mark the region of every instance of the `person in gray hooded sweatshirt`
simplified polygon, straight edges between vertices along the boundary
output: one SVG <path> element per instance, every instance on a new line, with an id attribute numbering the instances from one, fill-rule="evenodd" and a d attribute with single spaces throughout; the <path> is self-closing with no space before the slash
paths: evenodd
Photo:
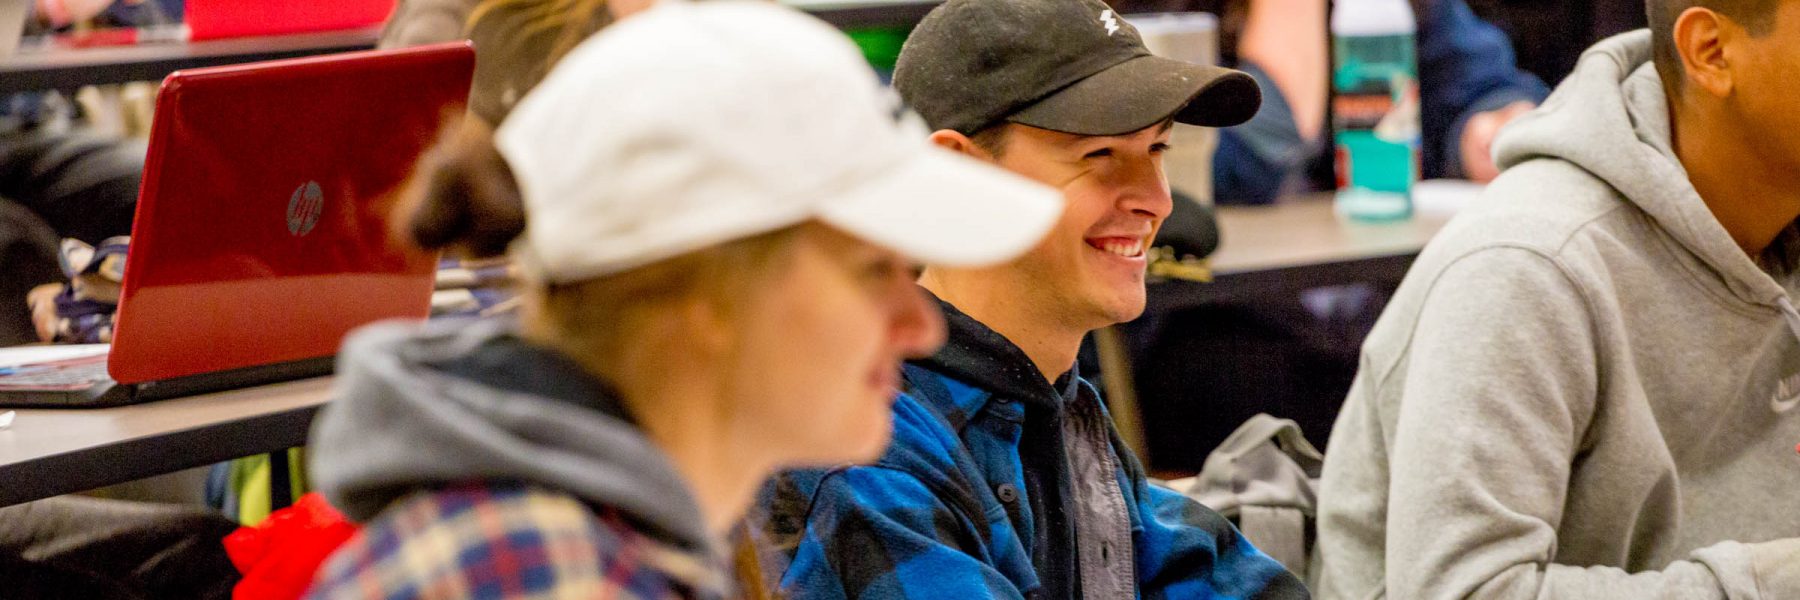
<path id="1" fill-rule="evenodd" d="M 821 22 L 771 2 L 666 3 L 625 20 L 576 47 L 491 136 L 474 129 L 425 167 L 408 234 L 422 245 L 490 254 L 517 240 L 515 254 L 529 277 L 518 319 L 378 324 L 353 334 L 340 354 L 335 402 L 323 410 L 313 434 L 311 473 L 327 499 L 365 527 L 324 563 L 309 594 L 317 598 L 724 598 L 732 588 L 720 547 L 765 477 L 778 468 L 872 460 L 886 448 L 901 360 L 935 351 L 945 337 L 942 315 L 913 284 L 912 259 L 970 265 L 1003 262 L 1032 247 L 1055 222 L 1062 206 L 1056 191 L 926 144 L 924 127 L 902 110 L 847 37 Z"/>
<path id="2" fill-rule="evenodd" d="M 1595 45 L 1545 105 L 1502 132 L 1497 152 L 1505 172 L 1423 252 L 1365 344 L 1360 370 L 1329 443 L 1320 494 L 1316 591 L 1321 598 L 1573 598 L 1800 599 L 1800 409 L 1800 316 L 1793 307 L 1800 208 L 1800 0 L 1649 0 L 1651 31 L 1626 34 Z"/>

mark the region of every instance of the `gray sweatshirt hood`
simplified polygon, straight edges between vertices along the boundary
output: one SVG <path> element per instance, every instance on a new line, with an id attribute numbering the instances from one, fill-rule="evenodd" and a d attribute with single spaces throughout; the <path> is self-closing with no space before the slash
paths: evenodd
<path id="1" fill-rule="evenodd" d="M 717 552 L 716 544 L 687 486 L 664 453 L 639 432 L 608 387 L 559 354 L 527 344 L 513 335 L 511 322 L 492 320 L 472 322 L 435 322 L 424 327 L 399 323 L 376 324 L 353 333 L 339 355 L 335 400 L 320 413 L 309 444 L 311 475 L 328 500 L 355 521 L 368 521 L 393 501 L 417 489 L 477 481 L 517 482 L 563 491 L 595 506 L 614 507 L 664 541 L 694 551 Z"/>
<path id="2" fill-rule="evenodd" d="M 1782 285 L 1740 249 L 1704 203 L 1672 149 L 1672 131 L 1668 99 L 1653 64 L 1650 32 L 1641 29 L 1602 41 L 1584 53 L 1576 69 L 1539 108 L 1509 125 L 1496 142 L 1495 157 L 1502 170 L 1542 157 L 1570 162 L 1613 187 L 1628 201 L 1636 205 L 1712 271 L 1709 277 L 1720 279 L 1733 295 L 1746 303 L 1782 309 L 1790 326 L 1800 336 L 1800 313 L 1795 312 Z"/>
<path id="3" fill-rule="evenodd" d="M 1641 32 L 1613 38 L 1592 48 L 1544 106 L 1506 128 L 1495 151 L 1506 171 L 1440 232 L 1420 254 L 1363 344 L 1360 368 L 1331 433 L 1319 493 L 1315 595 L 1325 599 L 1403 598 L 1792 600 L 1800 597 L 1800 522 L 1793 442 L 1800 440 L 1800 350 L 1793 327 L 1798 319 L 1785 292 L 1794 271 L 1784 251 L 1753 260 L 1737 246 L 1704 203 L 1672 151 L 1667 99 L 1650 60 L 1650 36 Z M 1790 248 L 1792 226 L 1772 247 Z"/>

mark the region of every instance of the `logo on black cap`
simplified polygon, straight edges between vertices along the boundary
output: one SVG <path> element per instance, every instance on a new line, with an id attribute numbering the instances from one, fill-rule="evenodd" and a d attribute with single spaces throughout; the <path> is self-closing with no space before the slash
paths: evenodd
<path id="1" fill-rule="evenodd" d="M 1109 9 L 1101 13 L 1100 18 L 1106 28 L 1109 37 L 1116 33 L 1119 29 L 1119 25 L 1114 14 L 1113 10 Z"/>

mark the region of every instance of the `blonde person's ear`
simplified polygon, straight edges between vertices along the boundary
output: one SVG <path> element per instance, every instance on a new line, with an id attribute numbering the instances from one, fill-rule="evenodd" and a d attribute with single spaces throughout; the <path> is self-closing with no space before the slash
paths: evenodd
<path id="1" fill-rule="evenodd" d="M 1709 9 L 1696 7 L 1688 9 L 1678 16 L 1673 29 L 1674 42 L 1682 62 L 1687 82 L 1695 88 L 1715 97 L 1722 98 L 1729 96 L 1735 86 L 1728 49 L 1730 38 L 1748 33 L 1725 17 Z"/>

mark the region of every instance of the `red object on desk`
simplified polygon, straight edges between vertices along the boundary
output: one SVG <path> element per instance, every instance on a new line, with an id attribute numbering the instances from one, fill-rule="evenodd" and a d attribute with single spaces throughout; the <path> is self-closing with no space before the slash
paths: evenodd
<path id="1" fill-rule="evenodd" d="M 346 332 L 376 320 L 427 316 L 437 256 L 393 242 L 388 222 L 401 184 L 411 175 L 416 158 L 437 138 L 442 117 L 463 111 L 475 57 L 471 46 L 461 42 L 394 50 L 353 53 L 183 71 L 170 75 L 158 94 L 107 371 L 120 383 L 142 383 L 334 355 Z"/>
<path id="2" fill-rule="evenodd" d="M 232 597 L 242 600 L 297 600 L 307 591 L 319 566 L 340 546 L 357 532 L 358 528 L 315 492 L 303 495 L 293 506 L 273 512 L 264 522 L 252 527 L 243 527 L 224 538 L 223 543 L 232 562 L 244 576 L 234 588 Z"/>
<path id="3" fill-rule="evenodd" d="M 353 29 L 379 24 L 386 19 L 395 7 L 395 0 L 186 0 L 185 17 L 193 40 L 201 40 L 236 37 L 289 34 Z"/>

